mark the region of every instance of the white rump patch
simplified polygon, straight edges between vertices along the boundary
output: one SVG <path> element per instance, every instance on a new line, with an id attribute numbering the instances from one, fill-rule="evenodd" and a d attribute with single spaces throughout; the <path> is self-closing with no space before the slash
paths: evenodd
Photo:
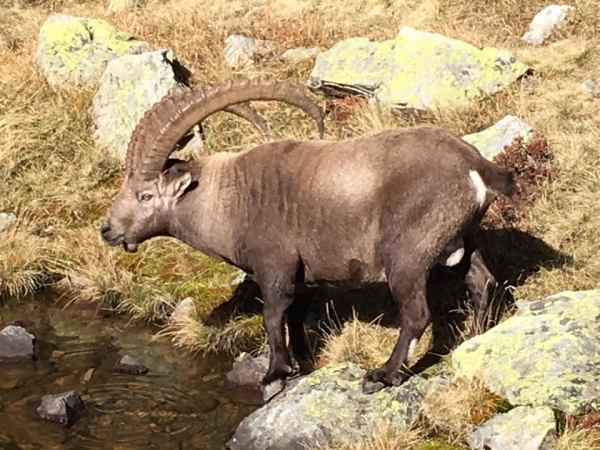
<path id="1" fill-rule="evenodd" d="M 476 170 L 471 170 L 469 173 L 476 192 L 476 198 L 478 203 L 480 207 L 483 206 L 486 200 L 488 190 L 483 180 L 479 174 Z"/>
<path id="2" fill-rule="evenodd" d="M 441 254 L 438 258 L 437 263 L 446 266 L 451 267 L 457 265 L 461 261 L 464 256 L 465 252 L 464 247 L 464 242 L 462 238 L 457 238 L 448 245 Z"/>

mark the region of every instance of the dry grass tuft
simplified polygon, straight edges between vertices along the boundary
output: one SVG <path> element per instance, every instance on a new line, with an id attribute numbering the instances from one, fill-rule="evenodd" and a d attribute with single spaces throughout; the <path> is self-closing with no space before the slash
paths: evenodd
<path id="1" fill-rule="evenodd" d="M 353 318 L 328 334 L 324 338 L 324 345 L 318 357 L 317 366 L 322 367 L 328 364 L 344 362 L 353 362 L 365 369 L 374 369 L 384 364 L 389 357 L 398 339 L 398 329 L 386 327 L 379 325 L 378 320 L 368 323 L 359 320 L 355 313 Z M 431 328 L 428 328 L 419 342 L 414 352 L 410 357 L 408 363 L 412 364 L 425 354 L 431 342 Z"/>
<path id="2" fill-rule="evenodd" d="M 0 232 L 0 297 L 22 297 L 33 293 L 44 284 L 48 277 L 49 247 L 48 239 L 38 236 L 35 217 L 25 211 L 19 213 L 17 221 Z"/>
<path id="3" fill-rule="evenodd" d="M 452 381 L 445 389 L 428 397 L 423 404 L 423 411 L 429 425 L 435 433 L 443 434 L 451 443 L 459 443 L 464 442 L 469 433 L 473 431 L 477 426 L 495 415 L 500 398 L 486 389 L 482 383 L 476 380 L 472 381 L 466 381 L 460 378 Z"/>
<path id="4" fill-rule="evenodd" d="M 372 436 L 363 441 L 352 444 L 338 446 L 322 447 L 315 447 L 314 450 L 395 450 L 399 449 L 412 450 L 418 449 L 423 440 L 424 436 L 422 431 L 416 427 L 404 430 L 398 430 L 390 423 L 386 423 L 376 430 Z"/>
<path id="5" fill-rule="evenodd" d="M 600 450 L 600 430 L 596 429 L 576 428 L 567 427 L 559 437 L 554 450 Z"/>

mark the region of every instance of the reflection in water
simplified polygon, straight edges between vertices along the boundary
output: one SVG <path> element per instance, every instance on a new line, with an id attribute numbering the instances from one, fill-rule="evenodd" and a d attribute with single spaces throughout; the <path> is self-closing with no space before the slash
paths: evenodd
<path id="1" fill-rule="evenodd" d="M 175 349 L 167 342 L 151 342 L 153 330 L 129 323 L 123 318 L 85 319 L 58 308 L 48 307 L 46 302 L 35 301 L 19 308 L 0 307 L 0 329 L 14 321 L 27 319 L 34 324 L 29 329 L 36 337 L 37 361 L 16 366 L 0 366 L 0 449 L 7 449 L 218 449 L 223 447 L 243 417 L 255 408 L 230 403 L 222 392 L 223 375 L 231 366 L 231 359 L 187 355 Z M 87 406 L 86 412 L 69 428 L 37 419 L 36 409 L 43 395 L 60 393 L 72 389 L 79 393 Z M 114 365 L 126 353 L 137 358 L 151 370 L 147 375 L 123 375 L 114 372 Z"/>

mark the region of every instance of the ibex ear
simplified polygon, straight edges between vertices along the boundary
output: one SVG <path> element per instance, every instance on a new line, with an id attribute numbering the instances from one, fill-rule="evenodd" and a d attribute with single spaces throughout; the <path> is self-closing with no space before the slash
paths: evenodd
<path id="1" fill-rule="evenodd" d="M 172 193 L 173 198 L 177 199 L 181 197 L 185 192 L 192 182 L 192 178 L 190 172 L 186 172 L 178 178 L 174 179 L 171 183 L 170 190 Z"/>

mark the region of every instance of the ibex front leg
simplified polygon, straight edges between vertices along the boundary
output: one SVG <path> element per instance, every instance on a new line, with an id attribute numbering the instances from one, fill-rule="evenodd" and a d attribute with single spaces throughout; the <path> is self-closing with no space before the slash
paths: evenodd
<path id="1" fill-rule="evenodd" d="M 282 265 L 277 265 L 277 269 L 259 275 L 258 280 L 263 297 L 264 305 L 263 309 L 264 323 L 267 332 L 270 355 L 269 368 L 263 380 L 263 398 L 265 402 L 269 400 L 284 389 L 286 378 L 292 373 L 293 367 L 285 337 L 285 312 L 293 302 L 296 288 L 296 265 Z"/>

